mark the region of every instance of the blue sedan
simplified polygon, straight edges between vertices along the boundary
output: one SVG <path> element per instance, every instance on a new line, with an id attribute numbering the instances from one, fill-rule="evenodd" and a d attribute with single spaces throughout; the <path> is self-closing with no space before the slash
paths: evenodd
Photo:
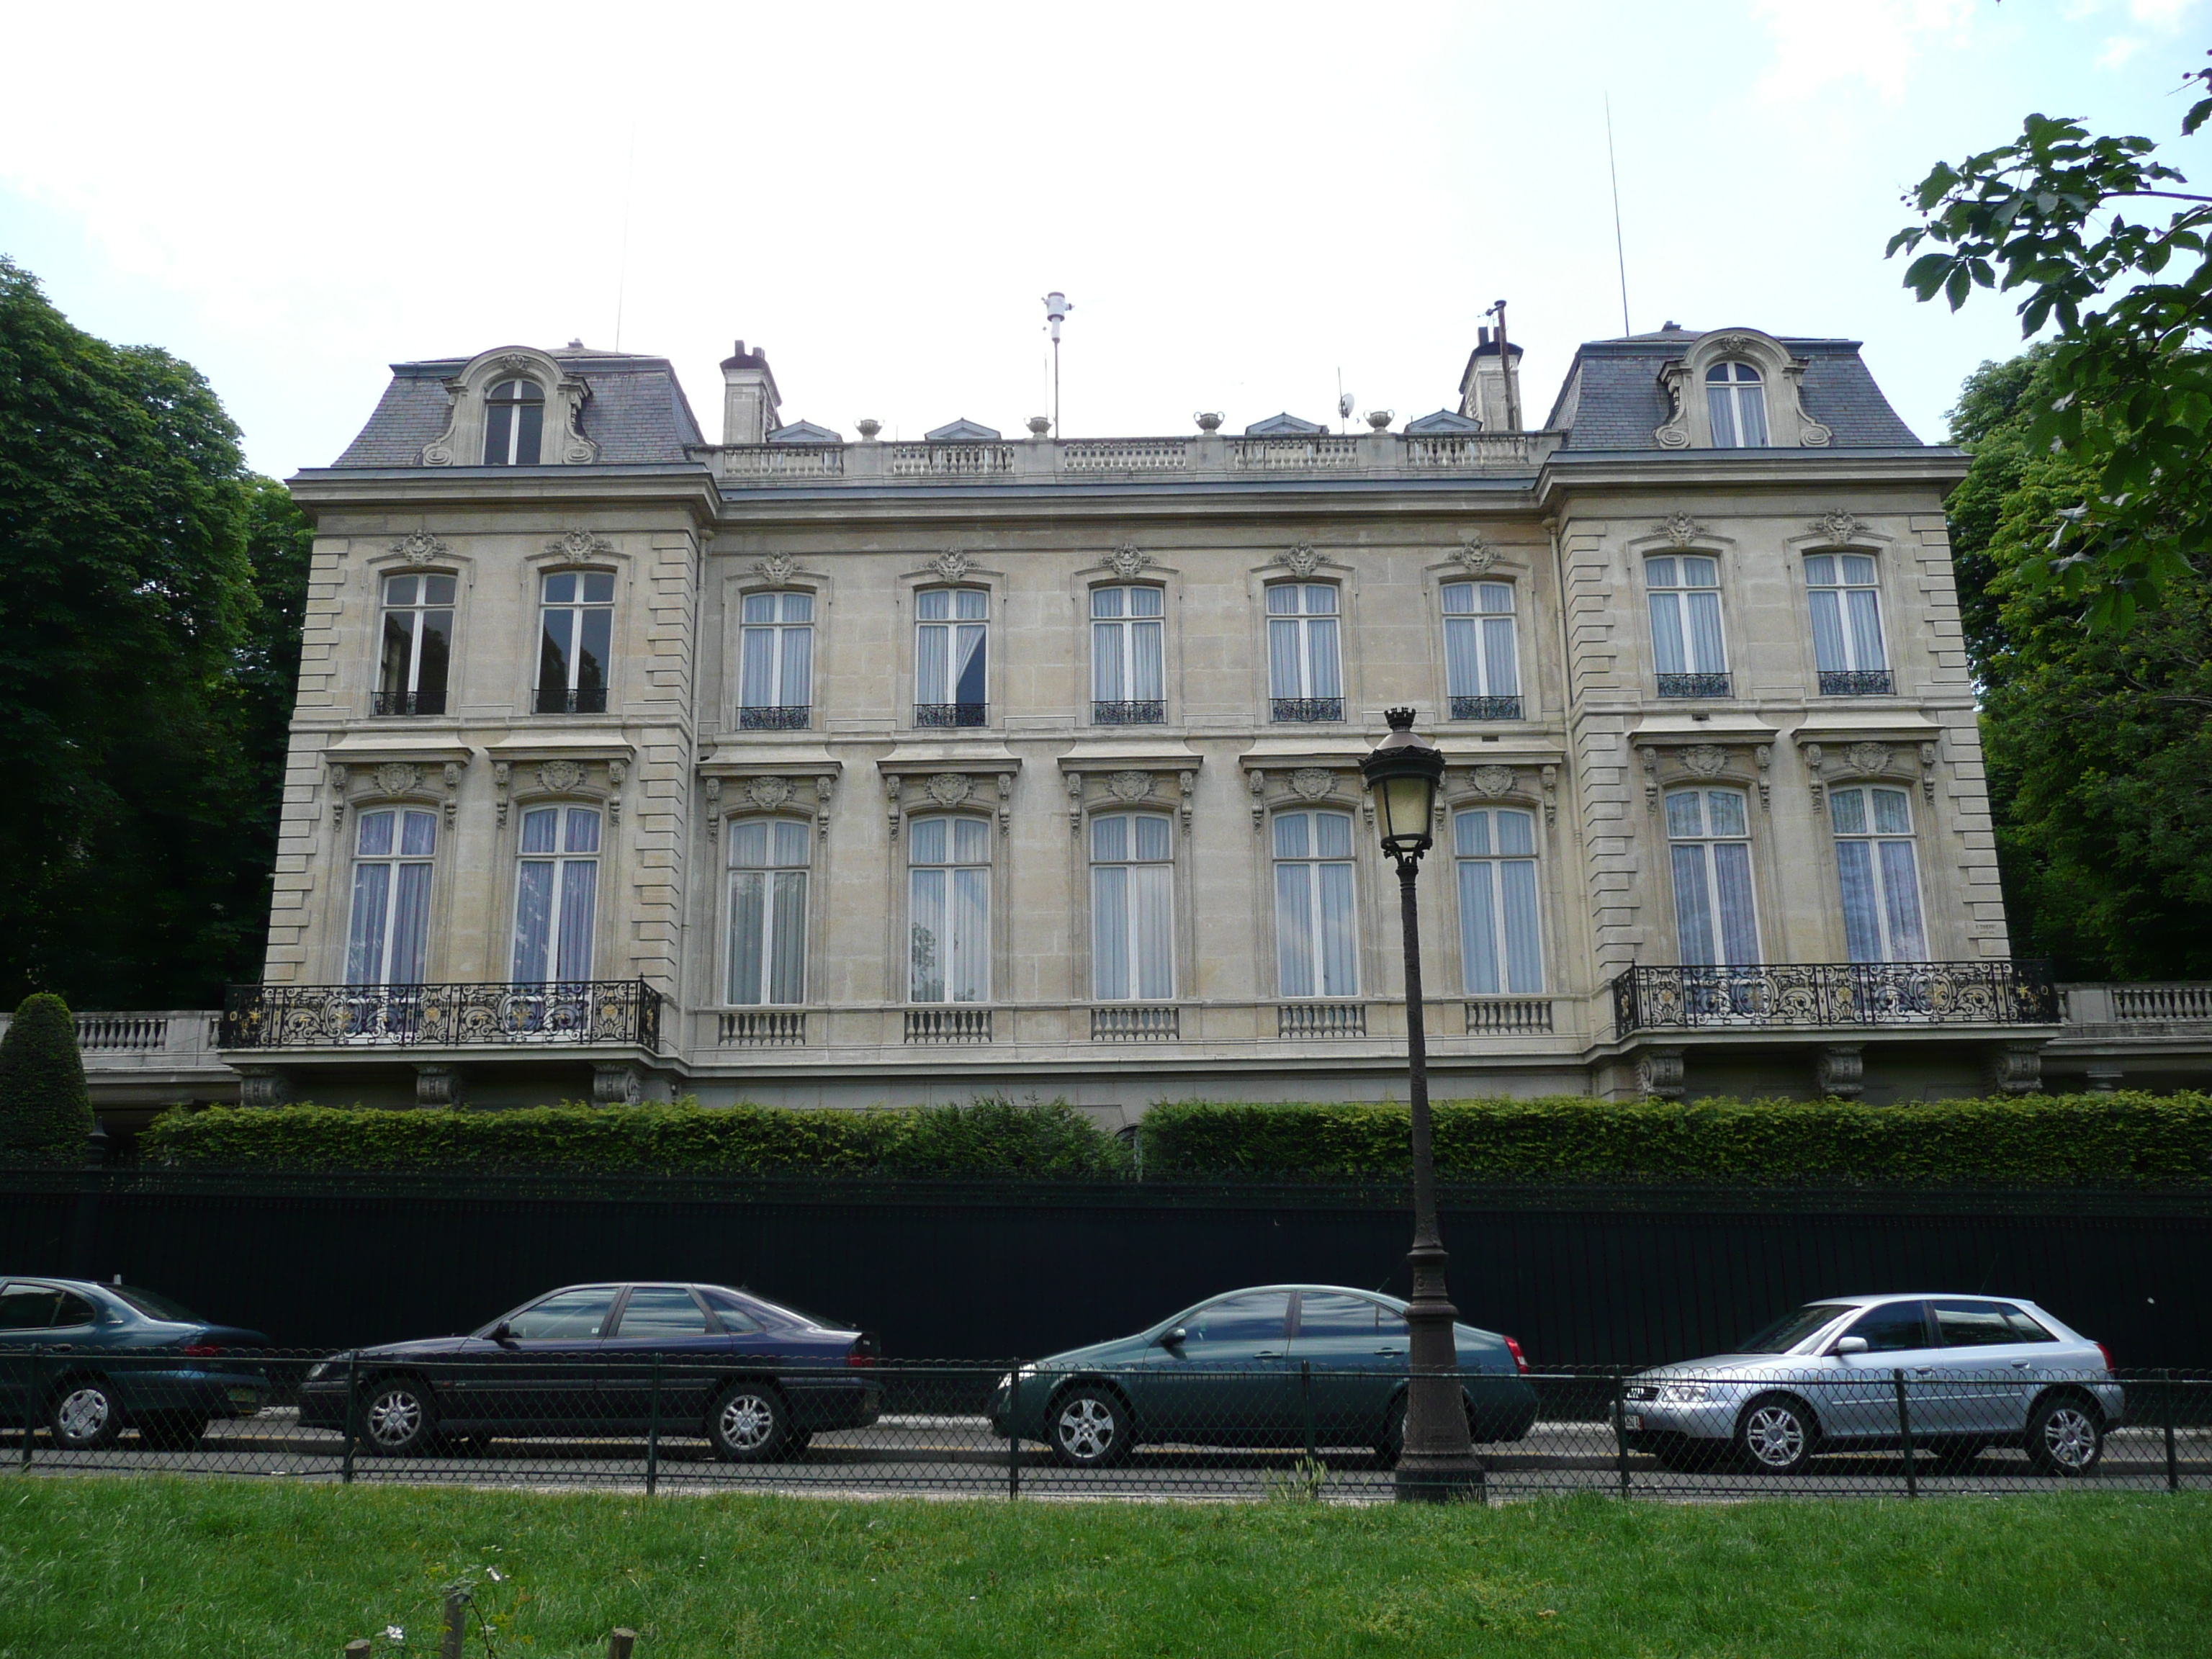
<path id="1" fill-rule="evenodd" d="M 197 1444 L 211 1419 L 252 1415 L 265 1402 L 270 1385 L 252 1355 L 268 1346 L 261 1332 L 210 1322 L 158 1293 L 131 1286 L 58 1279 L 15 1277 L 0 1280 L 0 1419 L 19 1425 L 35 1417 L 45 1423 L 58 1449 L 85 1451 L 109 1446 L 128 1428 L 136 1428 L 141 1444 L 151 1449 L 186 1450 Z"/>

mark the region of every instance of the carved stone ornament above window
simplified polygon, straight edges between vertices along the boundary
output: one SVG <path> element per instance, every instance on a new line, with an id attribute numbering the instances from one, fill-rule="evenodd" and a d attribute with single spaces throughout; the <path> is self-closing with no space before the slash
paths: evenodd
<path id="1" fill-rule="evenodd" d="M 1814 533 L 1833 544 L 1846 544 L 1860 539 L 1864 529 L 1862 521 L 1850 513 L 1832 510 L 1811 521 L 1809 527 Z"/>
<path id="2" fill-rule="evenodd" d="M 1684 547 L 1709 534 L 1708 527 L 1697 521 L 1687 513 L 1677 512 L 1654 525 L 1655 531 L 1666 536 L 1672 545 Z"/>
<path id="3" fill-rule="evenodd" d="M 780 585 L 789 582 L 797 573 L 796 562 L 787 555 L 772 555 L 756 561 L 751 567 L 754 574 L 766 581 Z"/>
<path id="4" fill-rule="evenodd" d="M 426 531 L 416 531 L 392 543 L 390 550 L 416 565 L 435 559 L 444 559 L 451 555 L 449 544 Z"/>
<path id="5" fill-rule="evenodd" d="M 1322 563 L 1322 555 L 1310 544 L 1300 544 L 1274 555 L 1271 562 L 1285 568 L 1294 575 L 1303 578 L 1313 576 Z"/>
<path id="6" fill-rule="evenodd" d="M 548 553 L 574 559 L 604 556 L 613 554 L 616 550 L 612 544 L 594 533 L 580 528 L 572 530 L 558 538 L 545 544 L 545 550 Z"/>
<path id="7" fill-rule="evenodd" d="M 929 798 L 941 806 L 949 808 L 963 804 L 969 799 L 972 787 L 970 779 L 963 774 L 945 772 L 934 775 L 928 779 L 926 787 Z"/>
<path id="8" fill-rule="evenodd" d="M 377 767 L 372 775 L 378 792 L 386 795 L 402 795 L 411 792 L 416 788 L 420 777 L 419 769 L 410 763 L 391 763 Z"/>
<path id="9" fill-rule="evenodd" d="M 930 568 L 944 580 L 956 582 L 964 580 L 969 574 L 973 567 L 969 555 L 957 549 L 951 549 L 939 554 L 930 562 Z"/>
<path id="10" fill-rule="evenodd" d="M 1500 765 L 1485 765 L 1473 769 L 1472 781 L 1476 791 L 1483 796 L 1494 799 L 1504 796 L 1514 788 L 1515 775 L 1511 768 Z"/>
<path id="11" fill-rule="evenodd" d="M 1728 765 L 1727 752 L 1716 745 L 1700 744 L 1680 751 L 1680 757 L 1685 768 L 1696 775 L 1707 778 L 1717 776 Z"/>
<path id="12" fill-rule="evenodd" d="M 1133 803 L 1145 799 L 1152 793 L 1153 781 L 1151 773 L 1135 770 L 1125 770 L 1111 774 L 1106 781 L 1109 791 L 1118 800 Z"/>
<path id="13" fill-rule="evenodd" d="M 1850 744 L 1844 750 L 1844 759 L 1851 769 L 1863 774 L 1876 775 L 1887 770 L 1891 761 L 1891 751 L 1887 745 L 1873 742 L 1863 742 Z"/>
<path id="14" fill-rule="evenodd" d="M 539 368 L 535 360 L 520 354 L 508 354 L 500 357 L 495 364 L 499 373 L 506 376 L 528 375 Z"/>
<path id="15" fill-rule="evenodd" d="M 556 793 L 565 793 L 575 791 L 581 784 L 585 775 L 582 767 L 574 761 L 555 760 L 541 763 L 536 769 L 541 789 Z"/>
<path id="16" fill-rule="evenodd" d="M 1713 349 L 1717 356 L 1723 357 L 1739 357 L 1756 353 L 1759 343 L 1750 337 L 1738 334 L 1723 334 L 1713 342 Z"/>
<path id="17" fill-rule="evenodd" d="M 1334 787 L 1334 778 L 1329 771 L 1317 767 L 1298 768 L 1291 774 L 1288 781 L 1293 793 L 1308 799 L 1319 799 L 1331 794 Z"/>
<path id="18" fill-rule="evenodd" d="M 1125 580 L 1133 580 L 1144 570 L 1158 562 L 1153 556 L 1133 545 L 1126 544 L 1109 554 L 1106 562 L 1117 575 Z"/>
<path id="19" fill-rule="evenodd" d="M 1464 538 L 1449 556 L 1470 574 L 1480 575 L 1490 570 L 1499 556 L 1499 549 L 1489 543 L 1480 532 L 1472 532 Z"/>
<path id="20" fill-rule="evenodd" d="M 763 811 L 772 811 L 783 807 L 792 799 L 794 792 L 791 781 L 782 776 L 772 775 L 752 778 L 746 785 L 746 795 L 756 807 Z"/>

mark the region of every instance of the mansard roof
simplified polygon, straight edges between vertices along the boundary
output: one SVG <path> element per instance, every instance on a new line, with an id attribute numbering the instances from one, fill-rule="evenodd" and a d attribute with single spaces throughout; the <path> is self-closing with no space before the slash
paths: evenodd
<path id="1" fill-rule="evenodd" d="M 596 444 L 599 464 L 664 464 L 686 461 L 685 447 L 706 441 L 668 360 L 571 345 L 548 352 L 564 373 L 586 386 L 580 422 L 584 435 Z M 450 404 L 446 384 L 474 359 L 458 357 L 392 364 L 392 379 L 366 426 L 334 465 L 340 469 L 422 466 L 423 448 L 447 429 Z"/>
<path id="2" fill-rule="evenodd" d="M 1245 429 L 1245 435 L 1266 436 L 1284 435 L 1304 435 L 1324 434 L 1328 429 L 1324 424 L 1306 420 L 1283 411 L 1249 425 Z"/>

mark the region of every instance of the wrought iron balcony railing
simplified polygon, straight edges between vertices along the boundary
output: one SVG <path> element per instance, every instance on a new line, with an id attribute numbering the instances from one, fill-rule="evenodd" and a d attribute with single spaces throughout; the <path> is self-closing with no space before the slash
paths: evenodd
<path id="1" fill-rule="evenodd" d="M 608 688 L 601 686 L 568 690 L 558 687 L 540 687 L 536 696 L 534 712 L 543 714 L 595 714 L 605 713 L 608 706 Z"/>
<path id="2" fill-rule="evenodd" d="M 1270 720 L 1278 723 L 1308 723 L 1340 721 L 1343 718 L 1343 700 L 1340 697 L 1302 698 L 1271 698 Z"/>
<path id="3" fill-rule="evenodd" d="M 424 716 L 442 715 L 446 711 L 446 691 L 441 688 L 413 691 L 379 691 L 374 694 L 373 714 L 377 716 Z"/>
<path id="4" fill-rule="evenodd" d="M 1656 690 L 1659 697 L 1692 699 L 1725 698 L 1730 696 L 1730 678 L 1726 672 L 1662 673 L 1656 675 Z"/>
<path id="5" fill-rule="evenodd" d="M 1164 699 L 1139 699 L 1117 702 L 1094 702 L 1091 706 L 1093 724 L 1099 726 L 1149 724 L 1164 723 L 1165 707 Z"/>
<path id="6" fill-rule="evenodd" d="M 455 1048 L 483 1045 L 626 1045 L 653 1049 L 659 1046 L 663 999 L 647 982 L 636 981 L 323 986 L 235 985 L 227 988 L 218 1042 L 223 1049 Z"/>
<path id="7" fill-rule="evenodd" d="M 917 727 L 978 727 L 985 726 L 988 705 L 982 702 L 917 703 L 915 711 L 915 723 Z"/>
<path id="8" fill-rule="evenodd" d="M 1905 963 L 1634 966 L 1612 981 L 1617 1036 L 1657 1030 L 1735 1027 L 2057 1024 L 2058 1000 L 2048 962 L 1968 961 Z"/>
<path id="9" fill-rule="evenodd" d="M 1518 696 L 1454 696 L 1449 698 L 1449 718 L 1455 720 L 1499 721 L 1520 720 L 1522 717 L 1522 699 Z"/>
<path id="10" fill-rule="evenodd" d="M 1893 693 L 1893 678 L 1889 670 L 1820 671 L 1818 677 L 1819 691 L 1820 696 L 1887 696 Z"/>
<path id="11" fill-rule="evenodd" d="M 738 727 L 742 730 L 797 730 L 808 728 L 811 719 L 811 705 L 772 705 L 769 706 L 741 706 L 737 709 Z"/>

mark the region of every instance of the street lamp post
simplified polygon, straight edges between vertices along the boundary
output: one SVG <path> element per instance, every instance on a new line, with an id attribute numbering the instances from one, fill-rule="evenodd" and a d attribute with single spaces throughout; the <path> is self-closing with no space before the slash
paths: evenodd
<path id="1" fill-rule="evenodd" d="M 1419 860 L 1432 844 L 1431 817 L 1444 767 L 1443 755 L 1413 734 L 1412 708 L 1386 710 L 1390 733 L 1362 763 L 1362 772 L 1377 804 L 1382 848 L 1395 865 L 1400 884 L 1406 988 L 1414 1198 L 1414 1237 L 1407 1258 L 1413 1285 L 1407 1310 L 1410 1377 L 1395 1489 L 1399 1500 L 1437 1502 L 1482 1496 L 1485 1471 L 1474 1453 L 1463 1401 L 1454 1329 L 1457 1312 L 1449 1299 L 1437 1208 L 1427 1075 L 1416 890 Z"/>

